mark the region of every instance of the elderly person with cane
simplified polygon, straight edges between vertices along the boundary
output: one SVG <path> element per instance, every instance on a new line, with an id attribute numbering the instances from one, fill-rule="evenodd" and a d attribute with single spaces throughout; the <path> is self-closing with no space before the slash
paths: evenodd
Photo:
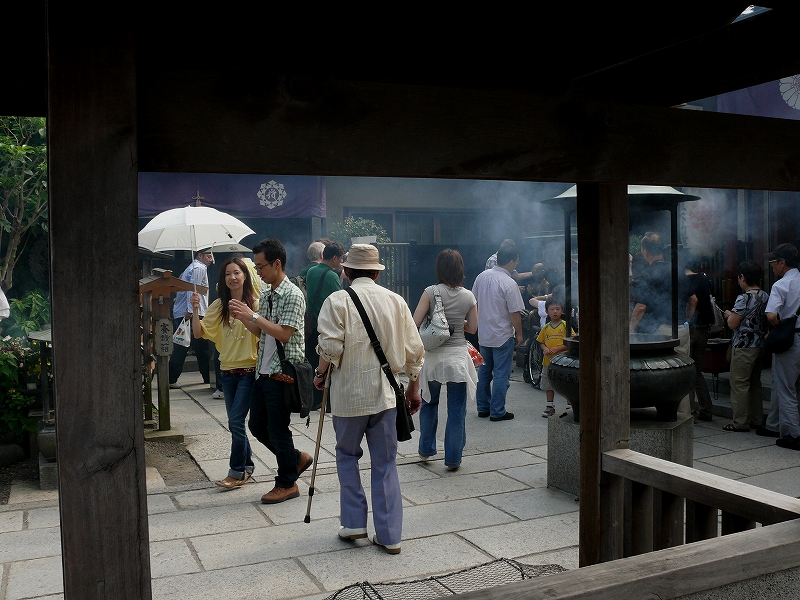
<path id="1" fill-rule="evenodd" d="M 361 317 L 347 290 L 334 292 L 323 303 L 318 319 L 318 343 L 319 365 L 314 378 L 315 388 L 322 390 L 329 369 L 333 369 L 330 378 L 330 396 L 332 419 L 336 436 L 336 459 L 340 488 L 340 539 L 351 540 L 367 537 L 367 503 L 359 472 L 359 460 L 363 454 L 362 441 L 365 436 L 370 451 L 372 505 L 375 534 L 371 540 L 391 554 L 399 554 L 402 531 L 402 501 L 396 463 L 397 447 L 396 417 L 397 413 L 395 392 L 380 364 Z M 393 374 L 404 370 L 410 381 L 404 396 L 414 414 L 421 405 L 418 378 L 423 365 L 424 347 L 409 309 L 402 297 L 378 285 L 375 281 L 385 267 L 380 263 L 378 248 L 367 244 L 353 244 L 342 266 L 351 283 L 350 288 L 362 305 L 382 347 Z"/>

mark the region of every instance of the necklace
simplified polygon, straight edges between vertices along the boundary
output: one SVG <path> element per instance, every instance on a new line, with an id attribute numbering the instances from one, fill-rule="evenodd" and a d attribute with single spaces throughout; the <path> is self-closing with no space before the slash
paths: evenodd
<path id="1" fill-rule="evenodd" d="M 233 334 L 233 330 L 237 320 L 232 316 L 229 320 L 229 328 L 226 334 L 227 338 L 233 337 L 233 339 L 245 339 L 246 335 L 237 336 Z"/>

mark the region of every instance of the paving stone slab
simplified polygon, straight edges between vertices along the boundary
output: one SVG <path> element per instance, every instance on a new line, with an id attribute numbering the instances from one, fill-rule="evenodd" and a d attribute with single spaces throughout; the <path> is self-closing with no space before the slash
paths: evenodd
<path id="1" fill-rule="evenodd" d="M 400 555 L 389 555 L 380 547 L 367 543 L 357 546 L 351 545 L 340 552 L 331 552 L 313 557 L 305 556 L 300 559 L 309 571 L 328 590 L 332 592 L 356 583 L 366 581 L 374 583 L 424 578 L 436 574 L 448 573 L 487 562 L 493 559 L 454 534 L 404 541 Z"/>
<path id="2" fill-rule="evenodd" d="M 729 453 L 729 449 L 718 446 L 707 444 L 696 440 L 693 445 L 693 457 L 695 460 L 702 459 L 712 456 L 716 456 Z M 704 440 L 709 438 L 701 438 Z"/>
<path id="3" fill-rule="evenodd" d="M 413 506 L 404 508 L 403 515 L 403 540 L 437 535 L 516 521 L 514 517 L 475 498 L 466 499 Z M 374 529 L 370 526 L 368 530 L 374 534 Z"/>
<path id="4" fill-rule="evenodd" d="M 276 561 L 191 574 L 159 578 L 152 582 L 153 600 L 195 600 L 248 598 L 269 599 L 287 599 L 301 597 L 320 591 L 320 589 L 296 562 L 291 560 Z"/>
<path id="5" fill-rule="evenodd" d="M 416 482 L 412 485 L 403 486 L 402 491 L 404 497 L 415 504 L 423 504 L 474 497 L 481 497 L 526 488 L 525 484 L 495 472 L 476 473 L 446 478 Z"/>
<path id="6" fill-rule="evenodd" d="M 316 556 L 346 548 L 348 543 L 338 539 L 339 519 L 313 519 L 307 524 L 303 522 L 244 529 L 238 532 L 228 532 L 192 538 L 191 542 L 205 570 L 225 568 L 240 565 L 254 564 L 288 558 Z"/>
<path id="7" fill-rule="evenodd" d="M 773 446 L 762 447 L 748 450 L 744 450 L 719 456 L 705 458 L 703 462 L 716 467 L 740 473 L 745 476 L 751 476 L 758 475 L 772 471 L 782 470 L 800 466 L 800 452 Z"/>
<path id="8" fill-rule="evenodd" d="M 23 510 L 10 512 L 0 513 L 0 533 L 3 533 L 17 531 L 21 531 L 23 527 Z"/>
<path id="9" fill-rule="evenodd" d="M 457 472 L 461 474 L 494 471 L 502 469 L 546 462 L 546 459 L 541 458 L 521 450 L 514 449 L 505 451 L 484 453 L 478 455 L 464 456 L 460 467 Z M 443 459 L 443 452 L 435 457 Z"/>
<path id="10" fill-rule="evenodd" d="M 484 501 L 522 520 L 526 520 L 577 511 L 579 507 L 574 496 L 555 489 L 541 488 L 535 488 L 484 497 Z"/>
<path id="11" fill-rule="evenodd" d="M 547 487 L 547 462 L 500 470 L 500 472 L 531 487 Z"/>
<path id="12" fill-rule="evenodd" d="M 259 502 L 262 495 L 267 493 L 274 488 L 274 481 L 267 476 L 257 477 L 239 488 L 228 490 L 215 485 L 198 490 L 193 490 L 174 494 L 175 501 L 182 510 L 214 507 L 254 505 Z M 305 488 L 301 488 L 302 482 L 298 482 L 302 497 Z M 297 502 L 293 499 L 292 504 Z"/>
<path id="13" fill-rule="evenodd" d="M 56 556 L 60 555 L 61 549 L 60 529 L 56 527 L 48 528 L 0 533 L 0 563 L 7 563 L 18 561 Z"/>
<path id="14" fill-rule="evenodd" d="M 736 480 L 741 479 L 744 474 L 720 468 L 706 463 L 704 460 L 697 460 L 693 461 L 693 468 L 705 472 Z"/>
<path id="15" fill-rule="evenodd" d="M 579 517 L 577 512 L 514 523 L 465 531 L 458 534 L 495 558 L 515 558 L 535 553 L 564 548 L 578 544 L 578 525 Z"/>
<path id="16" fill-rule="evenodd" d="M 152 515 L 162 513 L 176 512 L 178 509 L 168 494 L 149 494 L 147 498 L 148 510 L 148 514 Z"/>
<path id="17" fill-rule="evenodd" d="M 228 532 L 255 527 L 263 527 L 268 525 L 263 514 L 251 505 L 236 505 L 230 506 L 199 509 L 152 515 L 149 520 L 150 541 L 159 541 Z"/>
<path id="18" fill-rule="evenodd" d="M 523 448 L 522 450 L 535 456 L 541 458 L 546 461 L 547 457 L 547 451 L 548 447 L 546 443 L 545 445 Z"/>
<path id="19" fill-rule="evenodd" d="M 290 501 L 271 505 L 259 504 L 258 509 L 262 511 L 270 521 L 277 525 L 303 522 L 308 509 L 308 495 L 301 495 L 299 501 Z M 315 488 L 315 493 L 313 497 L 310 516 L 311 520 L 315 520 L 335 518 L 338 520 L 340 513 L 340 499 L 339 492 L 321 493 Z M 369 488 L 365 489 L 369 504 Z"/>
<path id="20" fill-rule="evenodd" d="M 722 431 L 718 434 L 702 438 L 704 444 L 715 446 L 736 452 L 762 447 L 775 446 L 775 439 L 757 435 L 752 430 L 746 433 L 738 432 L 728 432 Z"/>
<path id="21" fill-rule="evenodd" d="M 47 507 L 45 508 L 38 508 L 29 510 L 27 514 L 27 529 L 37 529 L 60 526 L 60 512 L 58 507 Z"/>
<path id="22" fill-rule="evenodd" d="M 153 491 L 153 492 L 166 490 L 166 483 L 158 471 L 155 467 L 146 467 L 145 471 L 146 473 L 146 488 L 148 492 Z"/>
<path id="23" fill-rule="evenodd" d="M 760 475 L 739 479 L 743 482 L 790 496 L 796 498 L 800 498 L 800 467 L 793 467 L 793 468 L 766 473 Z"/>
<path id="24" fill-rule="evenodd" d="M 8 585 L 6 591 L 6 600 L 18 600 L 62 593 L 63 587 L 62 562 L 60 556 L 36 559 L 17 562 L 10 565 L 8 576 Z"/>
<path id="25" fill-rule="evenodd" d="M 154 578 L 199 572 L 201 569 L 184 540 L 172 540 L 161 542 L 150 542 L 151 577 Z"/>

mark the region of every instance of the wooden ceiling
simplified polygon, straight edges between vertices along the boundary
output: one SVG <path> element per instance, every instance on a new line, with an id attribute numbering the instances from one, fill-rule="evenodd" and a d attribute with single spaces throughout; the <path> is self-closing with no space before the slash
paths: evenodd
<path id="1" fill-rule="evenodd" d="M 206 7 L 189 14 L 168 13 L 154 2 L 136 3 L 123 22 L 91 11 L 75 12 L 75 19 L 98 20 L 97 38 L 128 34 L 135 49 L 140 171 L 263 172 L 524 179 L 547 181 L 613 181 L 769 189 L 800 189 L 799 128 L 766 119 L 738 118 L 733 126 L 727 115 L 677 115 L 665 108 L 800 73 L 800 55 L 794 47 L 800 4 L 781 0 L 753 17 L 733 22 L 749 4 L 730 1 L 695 3 L 617 3 L 532 6 L 516 11 L 486 7 L 452 12 L 404 3 L 346 12 L 330 8 L 238 10 Z M 47 103 L 46 5 L 40 0 L 14 6 L 24 27 L 10 28 L 8 47 L 25 49 L 6 59 L 10 89 L 0 96 L 0 114 L 45 115 Z M 769 149 L 768 163 L 753 169 L 753 152 Z M 725 157 L 726 165 L 707 165 L 709 157 Z M 419 138 L 431 140 L 421 151 Z"/>
<path id="2" fill-rule="evenodd" d="M 245 72 L 254 78 L 298 75 L 450 87 L 522 90 L 544 95 L 662 106 L 671 106 L 800 72 L 800 55 L 794 45 L 800 5 L 789 1 L 772 2 L 772 9 L 733 24 L 749 3 L 730 1 L 695 3 L 602 3 L 578 5 L 571 3 L 502 11 L 484 7 L 455 14 L 429 7 L 415 11 L 410 4 L 384 6 L 379 10 L 347 13 L 330 9 L 276 9 L 251 11 L 204 8 L 191 14 L 167 13 L 155 3 L 137 3 L 135 14 L 119 17 L 136 20 L 137 67 L 140 71 L 221 69 L 230 73 Z M 46 107 L 46 1 L 34 0 L 5 9 L 7 91 L 0 96 L 0 114 L 44 114 Z M 96 14 L 76 12 L 75 18 L 95 19 Z"/>

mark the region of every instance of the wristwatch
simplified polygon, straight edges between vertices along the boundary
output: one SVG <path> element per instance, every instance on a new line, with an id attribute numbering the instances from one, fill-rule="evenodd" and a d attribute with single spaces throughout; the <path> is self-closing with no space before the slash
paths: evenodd
<path id="1" fill-rule="evenodd" d="M 314 372 L 314 377 L 317 378 L 324 378 L 327 373 L 327 369 L 325 373 L 319 373 L 317 369 L 315 369 Z"/>
<path id="2" fill-rule="evenodd" d="M 259 316 L 259 314 L 254 312 L 252 315 L 252 322 L 255 323 L 256 323 Z"/>

